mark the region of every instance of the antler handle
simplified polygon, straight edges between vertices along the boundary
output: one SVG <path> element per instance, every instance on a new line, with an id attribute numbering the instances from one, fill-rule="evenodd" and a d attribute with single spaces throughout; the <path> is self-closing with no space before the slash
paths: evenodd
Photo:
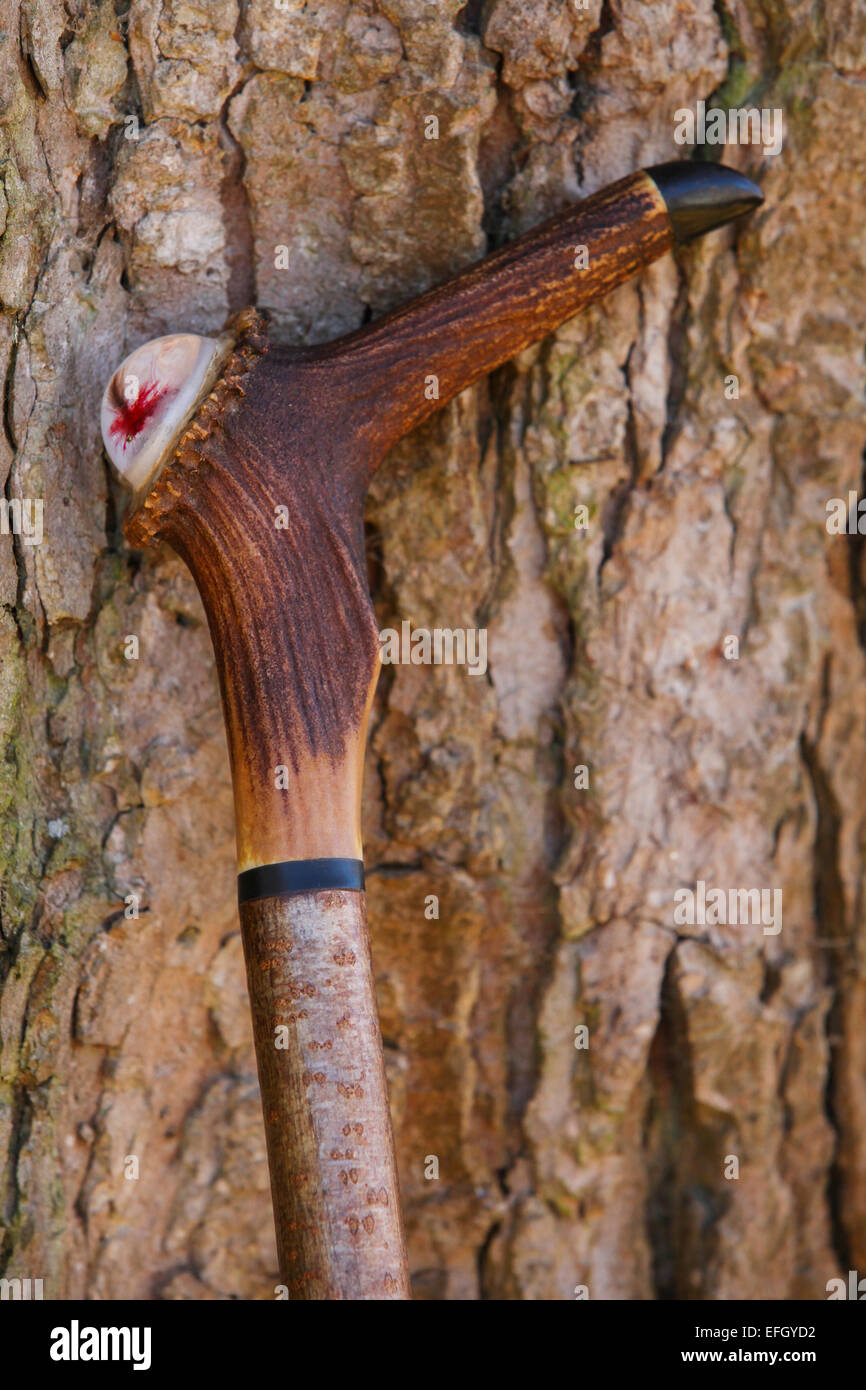
<path id="1" fill-rule="evenodd" d="M 241 915 L 282 1275 L 294 1298 L 406 1298 L 408 1287 L 390 1119 L 375 1004 L 364 904 L 360 809 L 365 734 L 379 666 L 377 629 L 366 578 L 362 510 L 368 477 L 392 443 L 453 395 L 671 248 L 678 233 L 696 234 L 756 206 L 761 194 L 741 176 L 717 166 L 676 165 L 636 174 L 612 186 L 380 322 L 322 348 L 269 350 L 262 319 L 251 309 L 236 318 L 225 341 L 178 335 L 140 348 L 112 378 L 102 407 L 106 449 L 139 490 L 125 532 L 135 546 L 166 541 L 186 560 L 201 594 L 211 631 L 222 693 L 235 796 Z M 424 390 L 432 374 L 439 390 Z"/>

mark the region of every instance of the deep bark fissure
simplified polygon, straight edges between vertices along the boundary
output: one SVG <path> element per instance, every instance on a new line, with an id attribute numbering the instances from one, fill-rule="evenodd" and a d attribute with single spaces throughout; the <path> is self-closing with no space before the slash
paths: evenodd
<path id="1" fill-rule="evenodd" d="M 678 275 L 677 295 L 669 320 L 667 348 L 670 367 L 664 426 L 661 439 L 659 472 L 663 473 L 682 427 L 681 414 L 686 401 L 689 371 L 689 337 L 690 315 L 688 276 L 683 272 L 682 263 L 679 259 L 677 263 Z"/>
<path id="2" fill-rule="evenodd" d="M 235 41 L 243 60 L 243 74 L 224 101 L 218 117 L 219 142 L 223 151 L 224 173 L 220 186 L 220 194 L 226 238 L 226 257 L 229 273 L 226 295 L 228 311 L 232 313 L 256 303 L 256 251 L 250 200 L 246 184 L 247 159 L 244 149 L 231 130 L 229 120 L 231 104 L 255 74 L 249 71 L 250 64 L 244 48 L 244 6 L 239 4 L 239 14 L 235 32 Z"/>
<path id="3" fill-rule="evenodd" d="M 502 1230 L 503 1223 L 501 1219 L 497 1218 L 491 1224 L 478 1248 L 477 1259 L 478 1296 L 480 1301 L 487 1301 L 496 1298 L 494 1281 L 496 1272 L 490 1270 L 490 1257 L 492 1246 Z"/>
<path id="4" fill-rule="evenodd" d="M 731 1151 L 730 1117 L 701 1108 L 696 1099 L 688 1020 L 676 978 L 678 944 L 669 953 L 660 990 L 660 1018 L 650 1048 L 647 1070 L 648 1094 L 644 1122 L 643 1150 L 647 1173 L 647 1193 L 645 1201 L 645 1227 L 650 1250 L 654 1295 L 658 1300 L 712 1299 L 718 1280 L 719 1223 L 731 1201 L 720 1174 L 720 1155 Z"/>
<path id="5" fill-rule="evenodd" d="M 18 443 L 15 437 L 13 422 L 13 386 L 17 365 L 18 355 L 23 328 L 17 322 L 3 389 L 3 430 L 12 455 L 9 472 L 4 483 L 4 498 L 7 505 L 12 501 L 16 465 L 19 455 Z M 24 605 L 24 596 L 27 580 L 27 573 L 23 543 L 20 536 L 13 531 L 11 537 L 12 548 L 17 572 L 17 589 L 15 605 L 10 610 L 23 651 L 27 650 L 28 638 L 32 633 L 32 620 L 28 622 Z"/>
<path id="6" fill-rule="evenodd" d="M 603 549 L 596 576 L 597 587 L 601 588 L 603 572 L 625 532 L 632 494 L 638 483 L 640 472 L 640 460 L 633 397 L 630 379 L 630 366 L 635 344 L 631 343 L 621 370 L 627 401 L 627 417 L 623 445 L 624 456 L 628 469 L 628 476 L 620 481 L 611 491 L 602 513 L 602 524 L 604 539 Z"/>
<path id="7" fill-rule="evenodd" d="M 858 641 L 862 650 L 866 653 L 866 534 L 858 531 L 847 537 L 851 599 L 855 615 Z M 866 497 L 866 451 L 864 451 L 859 482 L 859 497 Z"/>
<path id="8" fill-rule="evenodd" d="M 0 1244 L 0 1274 L 5 1273 L 14 1254 L 21 1193 L 18 1177 L 19 1162 L 29 1140 L 33 1113 L 32 1104 L 26 1086 L 16 1082 L 12 1089 L 9 1147 L 4 1159 L 5 1170 L 2 1203 L 3 1229 Z"/>
<path id="9" fill-rule="evenodd" d="M 831 697 L 830 686 L 831 660 L 827 657 L 823 671 L 823 708 L 817 723 L 817 733 L 813 743 L 804 732 L 800 741 L 801 756 L 812 793 L 816 819 L 813 853 L 814 908 L 817 936 L 818 968 L 832 995 L 824 1024 L 828 1045 L 828 1067 L 823 1099 L 825 1115 L 834 1137 L 834 1154 L 827 1174 L 826 1193 L 833 1245 L 841 1268 L 849 1268 L 850 1242 L 843 1216 L 845 1188 L 840 1156 L 845 1139 L 838 1107 L 839 1092 L 844 1083 L 844 1074 L 839 1067 L 837 1039 L 841 1031 L 844 990 L 851 948 L 850 934 L 846 919 L 844 886 L 840 868 L 840 847 L 841 813 L 834 790 L 821 761 L 819 747 L 824 713 Z"/>

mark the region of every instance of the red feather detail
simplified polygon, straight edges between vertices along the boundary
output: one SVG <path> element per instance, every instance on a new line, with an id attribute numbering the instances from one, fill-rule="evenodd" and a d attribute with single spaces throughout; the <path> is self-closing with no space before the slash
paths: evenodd
<path id="1" fill-rule="evenodd" d="M 141 387 L 136 397 L 123 405 L 110 425 L 110 435 L 123 439 L 123 449 L 136 438 L 154 412 L 159 402 L 167 393 L 167 387 L 160 388 L 154 380 Z"/>

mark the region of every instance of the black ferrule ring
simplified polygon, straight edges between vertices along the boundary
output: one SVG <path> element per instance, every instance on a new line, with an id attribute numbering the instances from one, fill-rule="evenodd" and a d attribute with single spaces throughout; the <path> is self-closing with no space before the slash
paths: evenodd
<path id="1" fill-rule="evenodd" d="M 247 870 L 238 875 L 238 899 L 240 905 L 258 899 L 288 894 L 306 893 L 331 890 L 364 891 L 364 868 L 362 860 L 347 858 L 320 858 L 277 862 Z"/>

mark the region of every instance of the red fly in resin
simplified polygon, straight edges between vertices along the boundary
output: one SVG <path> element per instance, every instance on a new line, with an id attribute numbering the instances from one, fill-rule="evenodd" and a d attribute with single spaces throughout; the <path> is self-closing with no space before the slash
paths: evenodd
<path id="1" fill-rule="evenodd" d="M 126 400 L 123 396 L 119 383 L 112 382 L 112 402 L 117 412 L 117 416 L 110 425 L 110 434 L 121 439 L 123 449 L 136 438 L 153 414 L 158 404 L 168 393 L 168 388 L 159 387 L 155 381 L 150 381 L 140 388 L 134 399 Z"/>

